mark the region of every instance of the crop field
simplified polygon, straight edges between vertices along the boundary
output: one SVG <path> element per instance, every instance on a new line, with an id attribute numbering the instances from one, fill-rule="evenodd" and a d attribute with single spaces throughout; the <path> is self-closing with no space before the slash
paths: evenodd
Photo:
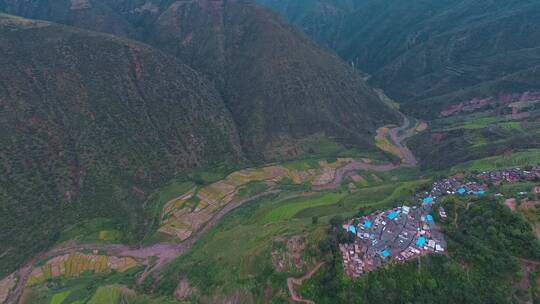
<path id="1" fill-rule="evenodd" d="M 503 155 L 485 158 L 484 159 L 476 160 L 458 165 L 452 168 L 452 171 L 478 171 L 490 169 L 497 169 L 515 167 L 520 167 L 538 165 L 540 162 L 539 156 L 540 154 L 540 149 L 530 149 L 516 152 L 509 155 Z"/>
<path id="2" fill-rule="evenodd" d="M 170 190 L 166 189 L 165 194 L 160 194 L 160 202 L 165 198 L 172 198 L 164 206 L 161 216 L 161 225 L 158 232 L 173 236 L 180 240 L 185 240 L 210 220 L 215 213 L 235 199 L 240 199 L 267 190 L 280 183 L 287 182 L 293 188 L 300 188 L 308 184 L 324 184 L 333 180 L 336 169 L 354 160 L 350 158 L 337 158 L 331 161 L 325 160 L 309 160 L 290 162 L 285 166 L 278 165 L 256 168 L 245 169 L 233 172 L 223 179 L 202 187 L 193 187 L 194 184 L 185 183 L 177 185 L 173 183 Z M 186 192 L 177 192 L 173 195 L 173 190 Z"/>
<path id="3" fill-rule="evenodd" d="M 305 197 L 297 198 L 282 202 L 282 205 L 268 212 L 262 220 L 262 222 L 266 223 L 271 222 L 277 222 L 291 219 L 299 212 L 309 207 L 314 207 L 334 204 L 338 201 L 345 196 L 346 192 L 331 192 L 315 197 Z"/>
<path id="4" fill-rule="evenodd" d="M 27 284 L 30 285 L 37 285 L 57 277 L 64 277 L 68 278 L 73 277 L 77 277 L 86 272 L 93 272 L 98 273 L 109 272 L 113 270 L 120 272 L 124 272 L 139 265 L 137 261 L 128 257 L 119 257 L 99 255 L 93 255 L 78 253 L 73 253 L 56 257 L 48 261 L 42 266 L 35 268 L 30 275 Z"/>
<path id="5" fill-rule="evenodd" d="M 67 290 L 56 294 L 53 296 L 50 302 L 50 304 L 62 304 L 66 298 L 70 295 L 71 291 Z"/>
<path id="6" fill-rule="evenodd" d="M 141 295 L 136 292 L 133 277 L 142 268 L 134 268 L 122 273 L 118 272 L 108 274 L 98 273 L 84 273 L 80 276 L 75 278 L 61 277 L 50 281 L 46 284 L 34 286 L 25 290 L 27 303 L 38 304 L 123 304 L 131 303 L 144 304 L 173 304 L 178 302 L 168 297 L 161 297 Z"/>
<path id="7" fill-rule="evenodd" d="M 119 287 L 117 286 L 103 286 L 98 288 L 96 292 L 92 297 L 87 303 L 88 304 L 92 304 L 113 303 L 118 303 L 119 300 L 121 295 L 121 291 Z"/>
<path id="8" fill-rule="evenodd" d="M 375 139 L 375 143 L 378 148 L 384 151 L 400 158 L 401 158 L 401 153 L 399 149 L 395 146 L 392 143 L 389 138 L 389 135 L 390 129 L 386 127 L 382 127 L 377 130 L 377 134 Z"/>

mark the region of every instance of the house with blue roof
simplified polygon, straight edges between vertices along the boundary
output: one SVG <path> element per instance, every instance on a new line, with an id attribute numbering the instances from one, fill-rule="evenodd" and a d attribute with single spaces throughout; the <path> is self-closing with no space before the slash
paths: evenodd
<path id="1" fill-rule="evenodd" d="M 351 233 L 355 234 L 355 236 L 357 232 L 357 228 L 353 225 L 349 225 L 348 227 L 348 231 Z"/>
<path id="2" fill-rule="evenodd" d="M 423 199 L 423 204 L 432 204 L 434 201 L 433 197 L 430 196 Z"/>
<path id="3" fill-rule="evenodd" d="M 365 220 L 363 224 L 363 227 L 367 229 L 371 228 L 372 226 L 372 222 L 368 220 Z"/>
<path id="4" fill-rule="evenodd" d="M 395 212 L 391 212 L 388 216 L 388 219 L 392 220 L 398 217 L 400 212 L 398 211 L 393 211 Z"/>
<path id="5" fill-rule="evenodd" d="M 463 187 L 462 187 L 458 189 L 457 192 L 458 194 L 463 195 L 466 193 L 466 189 Z"/>
<path id="6" fill-rule="evenodd" d="M 486 192 L 484 191 L 486 190 L 481 189 L 472 193 L 476 196 L 484 196 Z"/>
<path id="7" fill-rule="evenodd" d="M 425 245 L 426 241 L 425 237 L 422 236 L 418 238 L 416 242 L 416 245 L 419 247 L 423 247 Z"/>

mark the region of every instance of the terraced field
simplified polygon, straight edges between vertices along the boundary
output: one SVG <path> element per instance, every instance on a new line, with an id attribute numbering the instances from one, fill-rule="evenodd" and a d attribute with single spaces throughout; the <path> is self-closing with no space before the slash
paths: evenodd
<path id="1" fill-rule="evenodd" d="M 241 191 L 254 183 L 261 183 L 265 185 L 261 190 L 268 191 L 276 188 L 279 182 L 286 180 L 295 185 L 307 184 L 314 186 L 324 185 L 334 180 L 337 169 L 355 161 L 350 158 L 339 158 L 335 162 L 319 161 L 315 166 L 302 169 L 297 169 L 292 166 L 270 166 L 261 168 L 247 169 L 232 173 L 224 179 L 201 188 L 196 187 L 176 198 L 166 203 L 161 216 L 161 224 L 159 232 L 173 236 L 182 241 L 187 239 L 212 219 L 215 214 L 225 206 L 241 196 Z M 250 195 L 259 194 L 255 192 Z"/>
<path id="2" fill-rule="evenodd" d="M 68 278 L 80 276 L 84 272 L 89 272 L 100 273 L 113 271 L 124 272 L 134 267 L 142 265 L 141 263 L 133 258 L 129 257 L 121 257 L 93 254 L 87 254 L 76 252 L 54 257 L 46 262 L 44 266 L 37 267 L 32 270 L 27 282 L 27 286 L 37 285 L 54 278 L 61 277 Z"/>

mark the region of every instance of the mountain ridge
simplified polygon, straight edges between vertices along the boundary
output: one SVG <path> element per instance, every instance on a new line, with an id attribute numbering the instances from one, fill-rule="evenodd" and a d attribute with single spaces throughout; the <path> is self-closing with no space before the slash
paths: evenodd
<path id="1" fill-rule="evenodd" d="M 492 1 L 446 0 L 435 3 L 418 0 L 408 2 L 371 0 L 354 3 L 337 0 L 318 0 L 316 5 L 309 1 L 292 4 L 287 0 L 260 0 L 259 2 L 279 12 L 320 43 L 335 50 L 342 58 L 362 71 L 371 75 L 369 82 L 374 86 L 383 88 L 389 96 L 404 104 L 403 108 L 407 113 L 427 119 L 442 108 L 438 107 L 432 110 L 421 106 L 434 103 L 447 104 L 469 98 L 519 93 L 540 88 L 537 69 L 540 64 L 538 49 L 540 45 L 540 29 L 535 21 L 540 14 L 540 7 L 537 1 Z M 328 29 L 317 27 L 321 19 L 327 19 Z M 510 79 L 506 75 L 516 75 Z M 519 78 L 520 73 L 526 74 Z"/>
<path id="2" fill-rule="evenodd" d="M 243 145 L 252 160 L 270 160 L 273 156 L 264 151 L 275 142 L 289 141 L 297 147 L 297 139 L 320 132 L 366 148 L 373 147 L 372 139 L 378 126 L 398 121 L 398 115 L 381 103 L 376 95 L 358 75 L 332 54 L 318 47 L 275 15 L 248 1 L 169 1 L 137 3 L 132 1 L 116 2 L 103 0 L 87 2 L 93 4 L 86 14 L 99 14 L 98 8 L 94 8 L 95 3 L 106 7 L 122 20 L 121 24 L 131 24 L 129 32 L 140 24 L 141 30 L 127 37 L 142 41 L 175 56 L 195 69 L 204 73 L 216 83 L 239 128 Z M 33 1 L 35 7 L 28 3 L 15 1 L 6 11 L 29 17 L 37 17 L 100 31 L 99 21 L 79 25 L 76 16 L 81 10 L 70 10 L 65 5 L 57 11 L 71 11 L 63 15 L 56 12 L 49 6 L 48 14 L 43 14 L 38 4 L 44 1 Z M 293 149 L 278 157 L 286 157 L 290 153 L 296 154 Z M 355 118 L 341 119 L 355 113 Z M 107 19 L 109 14 L 102 18 L 95 17 L 96 20 Z M 372 112 L 376 118 L 363 114 Z"/>

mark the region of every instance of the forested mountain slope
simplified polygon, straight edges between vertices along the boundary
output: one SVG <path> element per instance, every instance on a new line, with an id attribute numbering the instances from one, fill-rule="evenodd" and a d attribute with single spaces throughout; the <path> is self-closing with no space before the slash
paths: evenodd
<path id="1" fill-rule="evenodd" d="M 145 45 L 109 36 L 51 24 L 0 15 L 0 162 L 2 170 L 0 177 L 0 250 L 3 266 L 23 261 L 32 253 L 55 241 L 59 229 L 83 219 L 104 216 L 120 219 L 135 232 L 145 230 L 143 203 L 151 191 L 185 169 L 212 163 L 239 163 L 243 157 L 237 130 L 230 114 L 214 86 L 198 73 L 175 59 Z"/>
<path id="2" fill-rule="evenodd" d="M 373 92 L 353 70 L 330 53 L 321 49 L 275 15 L 248 1 L 106 1 L 63 1 L 28 1 L 4 1 L 4 11 L 32 18 L 40 18 L 110 33 L 116 33 L 146 42 L 175 56 L 195 69 L 204 72 L 217 86 L 238 127 L 242 144 L 247 154 L 252 160 L 271 159 L 277 156 L 291 156 L 299 153 L 296 143 L 303 138 L 318 133 L 324 133 L 348 143 L 370 148 L 376 128 L 387 123 L 399 121 L 396 114 L 381 102 Z M 274 147 L 278 144 L 292 148 L 276 152 Z M 105 21 L 111 23 L 110 27 L 102 26 Z M 85 2 L 75 7 L 74 2 Z"/>
<path id="3" fill-rule="evenodd" d="M 539 1 L 459 0 L 429 1 L 419 0 L 408 1 L 388 0 L 345 1 L 339 0 L 301 1 L 277 0 L 259 0 L 265 4 L 281 13 L 319 42 L 336 50 L 341 57 L 372 76 L 370 82 L 376 86 L 384 88 L 390 96 L 399 101 L 407 103 L 404 107 L 408 112 L 428 118 L 442 109 L 449 103 L 460 102 L 469 98 L 522 92 L 539 89 L 540 45 L 540 5 Z"/>
<path id="4" fill-rule="evenodd" d="M 155 215 L 156 202 L 147 200 L 152 191 L 191 169 L 218 164 L 234 166 L 282 158 L 289 158 L 308 153 L 302 141 L 322 134 L 347 145 L 373 150 L 374 131 L 383 124 L 399 122 L 398 115 L 382 102 L 354 71 L 332 54 L 318 47 L 275 15 L 249 2 L 235 1 L 52 1 L 2 1 L 0 10 L 36 19 L 24 19 L 3 14 L 0 31 L 0 124 L 1 162 L 6 173 L 0 177 L 0 215 L 5 218 L 0 227 L 2 266 L 12 267 L 57 241 L 59 232 L 74 223 L 97 217 L 113 219 L 127 232 L 124 241 L 140 240 Z M 43 19 L 74 26 L 68 27 L 36 20 Z"/>

